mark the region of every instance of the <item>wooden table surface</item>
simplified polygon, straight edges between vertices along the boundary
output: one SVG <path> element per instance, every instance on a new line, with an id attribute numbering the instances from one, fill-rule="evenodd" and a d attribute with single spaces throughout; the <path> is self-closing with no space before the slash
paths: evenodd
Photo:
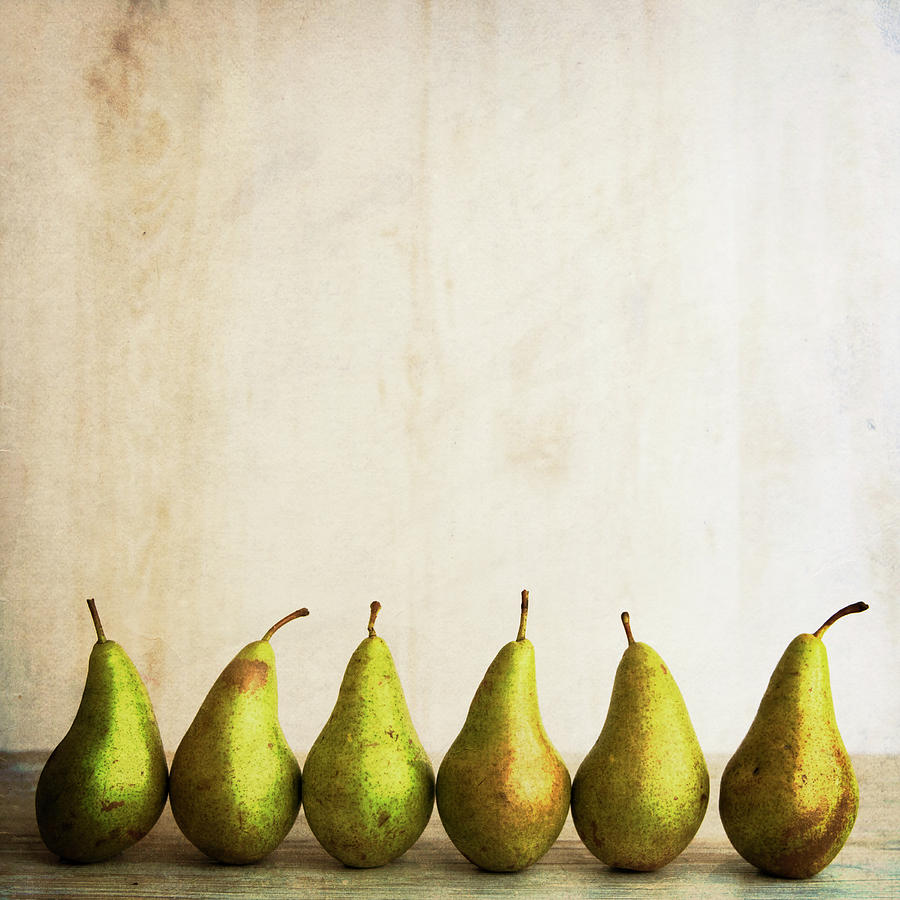
<path id="1" fill-rule="evenodd" d="M 347 869 L 320 849 L 301 814 L 289 836 L 269 858 L 252 866 L 234 867 L 210 862 L 182 837 L 167 807 L 153 831 L 141 842 L 105 864 L 81 865 L 63 863 L 45 849 L 37 832 L 33 808 L 35 784 L 47 753 L 3 753 L 0 759 L 0 896 L 7 898 L 62 897 L 244 897 L 271 900 L 278 898 L 336 897 L 413 898 L 533 896 L 540 897 L 627 897 L 878 898 L 900 897 L 900 757 L 854 757 L 861 793 L 860 813 L 854 830 L 838 858 L 816 877 L 800 882 L 765 877 L 743 861 L 728 843 L 717 814 L 718 781 L 725 759 L 709 758 L 713 788 L 709 811 L 694 841 L 676 861 L 654 873 L 628 873 L 607 869 L 583 847 L 569 818 L 557 843 L 537 865 L 517 874 L 482 873 L 460 856 L 444 833 L 436 812 L 421 839 L 405 856 L 382 868 L 369 870 Z"/>

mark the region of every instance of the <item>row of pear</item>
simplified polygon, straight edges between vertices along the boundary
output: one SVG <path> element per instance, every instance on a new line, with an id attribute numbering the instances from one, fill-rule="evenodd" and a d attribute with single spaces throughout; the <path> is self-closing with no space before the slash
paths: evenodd
<path id="1" fill-rule="evenodd" d="M 610 867 L 649 871 L 670 863 L 690 844 L 707 812 L 709 773 L 679 687 L 656 650 L 633 638 L 628 612 L 621 614 L 628 643 L 616 671 L 607 715 L 599 736 L 572 778 L 542 725 L 537 699 L 533 644 L 525 637 L 529 593 L 523 590 L 518 635 L 498 651 L 477 689 L 461 731 L 441 761 L 437 777 L 413 725 L 388 645 L 374 630 L 380 603 L 372 602 L 366 636 L 348 662 L 333 711 L 307 755 L 302 772 L 278 722 L 273 634 L 289 621 L 309 614 L 305 608 L 292 612 L 238 652 L 213 684 L 176 750 L 169 770 L 148 691 L 122 646 L 106 638 L 93 598 L 87 601 L 97 633 L 81 702 L 70 729 L 43 766 L 35 796 L 36 820 L 46 848 L 66 859 L 89 863 L 110 858 L 140 840 L 156 823 L 168 798 L 175 821 L 187 839 L 211 859 L 242 865 L 263 859 L 285 839 L 302 807 L 313 835 L 326 851 L 349 867 L 380 867 L 406 852 L 422 834 L 436 804 L 443 827 L 456 848 L 473 864 L 487 871 L 518 871 L 534 864 L 556 842 L 570 809 L 577 833 L 590 852 Z M 742 857 L 765 872 L 788 878 L 810 877 L 828 865 L 842 848 L 855 822 L 860 797 L 853 767 L 835 723 L 823 634 L 840 617 L 869 608 L 857 602 L 837 611 L 814 632 L 791 640 L 774 671 L 749 731 L 724 769 L 718 809 L 728 838 Z"/>

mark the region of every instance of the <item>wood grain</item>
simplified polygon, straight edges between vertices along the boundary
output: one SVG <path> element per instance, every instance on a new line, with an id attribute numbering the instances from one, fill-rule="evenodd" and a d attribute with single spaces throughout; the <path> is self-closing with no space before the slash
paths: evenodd
<path id="1" fill-rule="evenodd" d="M 85 866 L 62 863 L 45 849 L 38 835 L 33 815 L 33 792 L 46 752 L 7 754 L 0 760 L 0 798 L 3 818 L 0 833 L 0 896 L 7 898 L 66 897 L 232 897 L 275 898 L 318 897 L 502 897 L 506 896 L 617 897 L 892 898 L 900 895 L 900 875 L 897 812 L 900 807 L 900 757 L 862 757 L 855 759 L 863 799 L 856 827 L 838 859 L 816 877 L 799 883 L 764 876 L 745 863 L 728 844 L 715 811 L 715 789 L 709 812 L 695 840 L 676 861 L 656 873 L 629 873 L 610 870 L 595 860 L 580 842 L 569 819 L 557 843 L 539 863 L 522 873 L 503 875 L 480 872 L 460 856 L 447 838 L 435 813 L 421 840 L 403 857 L 380 869 L 350 870 L 329 857 L 316 843 L 302 816 L 282 845 L 262 863 L 240 868 L 211 863 L 180 834 L 167 807 L 156 827 L 142 842 L 107 863 Z M 709 760 L 716 789 L 724 759 Z"/>

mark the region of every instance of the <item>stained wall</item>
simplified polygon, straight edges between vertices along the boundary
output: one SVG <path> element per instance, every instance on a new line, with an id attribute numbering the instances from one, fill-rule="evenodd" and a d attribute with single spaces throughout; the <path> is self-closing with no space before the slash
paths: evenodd
<path id="1" fill-rule="evenodd" d="M 845 604 L 863 598 L 872 609 L 837 626 L 827 636 L 839 720 L 851 751 L 900 751 L 898 580 L 900 533 L 900 103 L 900 14 L 891 2 L 708 4 L 434 2 L 93 2 L 3 3 L 0 291 L 0 747 L 53 747 L 78 704 L 93 633 L 84 598 L 95 596 L 108 634 L 126 646 L 148 683 L 168 748 L 174 749 L 208 687 L 232 655 L 290 609 L 306 604 L 312 613 L 276 636 L 283 730 L 303 754 L 329 714 L 347 658 L 364 634 L 370 600 L 383 603 L 378 632 L 390 642 L 422 740 L 437 757 L 452 741 L 489 659 L 517 630 L 520 588 L 528 587 L 544 724 L 565 753 L 585 753 L 599 731 L 624 638 L 618 613 L 629 608 L 636 636 L 657 648 L 678 678 L 705 750 L 728 753 L 741 739 L 783 646 Z"/>

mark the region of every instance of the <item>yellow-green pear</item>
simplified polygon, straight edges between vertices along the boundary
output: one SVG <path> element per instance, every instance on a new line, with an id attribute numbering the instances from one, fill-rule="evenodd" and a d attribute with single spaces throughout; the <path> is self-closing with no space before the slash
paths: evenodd
<path id="1" fill-rule="evenodd" d="M 583 842 L 592 853 L 609 866 L 640 871 L 657 870 L 677 857 L 694 837 L 704 817 L 709 799 L 709 777 L 706 763 L 680 690 L 666 664 L 651 646 L 634 640 L 627 611 L 621 614 L 628 642 L 617 669 L 607 715 L 598 739 L 581 764 L 573 780 L 571 806 L 573 821 Z"/>
<path id="2" fill-rule="evenodd" d="M 157 722 L 148 693 L 132 661 L 117 642 L 106 639 L 93 598 L 87 601 L 98 637 L 91 652 L 82 700 L 69 731 L 49 757 L 41 773 L 35 795 L 36 818 L 41 837 L 49 850 L 68 860 L 86 863 L 108 859 L 140 840 L 154 826 L 164 808 L 167 792 L 167 766 Z"/>
<path id="3" fill-rule="evenodd" d="M 305 608 L 290 613 L 270 628 L 261 640 L 251 642 L 238 652 L 217 678 L 181 741 L 173 759 L 170 776 L 170 803 L 175 820 L 184 835 L 207 856 L 225 863 L 244 864 L 263 859 L 283 841 L 297 817 L 301 801 L 301 773 L 297 759 L 287 743 L 279 722 L 275 658 L 269 639 L 283 624 L 309 613 Z"/>
<path id="4" fill-rule="evenodd" d="M 365 868 L 381 866 L 401 855 L 413 845 L 429 822 L 434 803 L 434 771 L 413 725 L 396 668 L 386 642 L 375 633 L 374 622 L 381 607 L 377 600 L 371 603 L 367 637 L 360 643 L 348 662 L 333 711 L 308 754 L 304 766 L 304 811 L 311 831 L 324 849 L 347 866 Z"/>
<path id="5" fill-rule="evenodd" d="M 826 630 L 842 616 L 867 610 L 867 604 L 858 601 L 834 613 L 814 634 L 800 634 L 791 641 L 775 668 L 751 726 L 723 772 L 719 800 L 720 819 L 732 844 L 745 860 L 767 873 L 791 879 L 814 876 L 832 861 L 844 845 L 855 822 L 859 801 L 858 782 L 835 720 L 826 649 L 822 639 Z"/>
<path id="6" fill-rule="evenodd" d="M 436 785 L 437 806 L 444 828 L 457 849 L 476 866 L 489 871 L 518 871 L 535 863 L 550 849 L 563 827 L 569 808 L 571 780 L 566 766 L 545 731 L 538 706 L 534 646 L 524 637 L 528 607 L 528 592 L 523 590 L 518 638 L 502 647 L 488 668 L 472 700 L 465 723 L 440 764 Z"/>

